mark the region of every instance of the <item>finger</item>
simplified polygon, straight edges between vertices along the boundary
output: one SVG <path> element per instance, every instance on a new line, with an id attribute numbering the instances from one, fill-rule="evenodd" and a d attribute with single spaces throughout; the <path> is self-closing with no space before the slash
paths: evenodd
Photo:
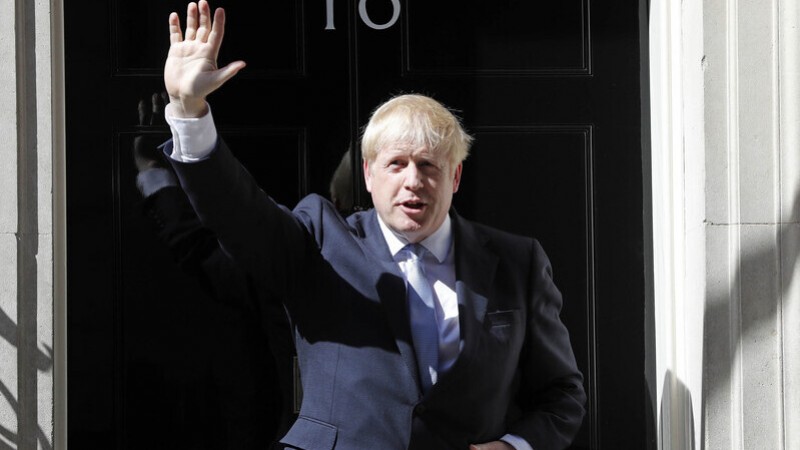
<path id="1" fill-rule="evenodd" d="M 225 28 L 225 12 L 223 8 L 217 8 L 215 11 L 214 18 L 210 33 L 208 37 L 208 42 L 214 49 L 214 59 L 217 59 L 220 47 L 224 36 Z"/>
<path id="2" fill-rule="evenodd" d="M 137 123 L 141 126 L 145 125 L 146 122 L 147 108 L 145 99 L 140 99 L 137 109 L 139 122 Z"/>
<path id="3" fill-rule="evenodd" d="M 203 1 L 201 0 L 198 5 L 199 13 L 199 26 L 197 30 L 197 34 L 196 39 L 202 42 L 206 42 L 208 38 L 212 25 L 210 22 L 210 9 L 207 1 Z"/>
<path id="4" fill-rule="evenodd" d="M 197 11 L 198 13 L 197 3 L 192 2 L 187 5 L 187 23 L 185 35 L 185 40 L 194 40 L 196 36 L 197 26 Z"/>
<path id="5" fill-rule="evenodd" d="M 151 98 L 150 110 L 151 114 L 150 116 L 149 125 L 155 125 L 160 113 L 161 108 L 160 103 L 160 96 L 158 92 L 152 93 Z"/>
<path id="6" fill-rule="evenodd" d="M 170 43 L 173 44 L 181 42 L 183 39 L 180 26 L 180 21 L 179 16 L 176 12 L 172 12 L 169 17 L 169 29 Z"/>

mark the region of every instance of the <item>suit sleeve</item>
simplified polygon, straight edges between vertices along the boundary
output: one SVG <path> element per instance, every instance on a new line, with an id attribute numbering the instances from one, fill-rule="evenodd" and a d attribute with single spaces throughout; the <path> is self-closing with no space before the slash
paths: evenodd
<path id="1" fill-rule="evenodd" d="M 159 239 L 166 245 L 176 263 L 185 271 L 195 276 L 199 271 L 203 260 L 207 259 L 217 245 L 215 236 L 200 223 L 182 191 L 176 186 L 168 186 L 146 196 L 143 204 L 144 214 L 151 222 Z"/>
<path id="2" fill-rule="evenodd" d="M 276 376 L 281 387 L 283 405 L 280 428 L 281 433 L 286 431 L 292 420 L 293 367 L 292 360 L 295 353 L 289 321 L 280 300 L 255 289 L 252 277 L 247 276 L 220 248 L 216 236 L 201 224 L 183 191 L 177 185 L 161 189 L 145 198 L 144 212 L 153 224 L 159 238 L 169 249 L 173 257 L 183 271 L 193 276 L 200 286 L 213 300 L 245 311 L 249 314 L 253 311 L 262 312 L 269 347 L 276 364 Z"/>
<path id="3" fill-rule="evenodd" d="M 520 358 L 520 395 L 517 402 L 522 414 L 519 419 L 510 424 L 508 432 L 523 438 L 536 450 L 562 449 L 569 446 L 581 425 L 585 411 L 586 397 L 583 386 L 583 377 L 577 367 L 567 329 L 559 317 L 562 305 L 562 298 L 552 279 L 552 271 L 549 260 L 538 242 L 533 240 L 530 284 L 531 294 L 527 320 L 527 334 Z"/>
<path id="4" fill-rule="evenodd" d="M 261 281 L 260 288 L 267 288 L 278 298 L 291 298 L 292 286 L 296 286 L 303 273 L 301 269 L 308 256 L 316 247 L 311 236 L 303 223 L 286 208 L 278 205 L 259 188 L 253 178 L 233 156 L 225 143 L 220 139 L 215 149 L 207 158 L 197 162 L 185 163 L 169 159 L 181 184 L 188 197 L 193 209 L 204 226 L 216 235 L 222 251 L 250 276 Z M 165 154 L 172 152 L 169 140 L 164 147 Z"/>
<path id="5" fill-rule="evenodd" d="M 251 281 L 239 267 L 222 252 L 216 237 L 209 229 L 205 228 L 197 217 L 183 191 L 177 186 L 162 188 L 146 198 L 144 202 L 144 212 L 154 225 L 158 237 L 166 245 L 175 261 L 183 271 L 195 278 L 206 293 L 214 300 L 238 308 L 254 309 L 260 306 Z"/>

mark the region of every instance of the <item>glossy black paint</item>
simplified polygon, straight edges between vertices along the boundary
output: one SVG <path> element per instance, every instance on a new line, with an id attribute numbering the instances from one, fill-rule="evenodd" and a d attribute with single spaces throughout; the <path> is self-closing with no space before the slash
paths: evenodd
<path id="1" fill-rule="evenodd" d="M 564 315 L 590 397 L 589 414 L 573 449 L 650 448 L 645 380 L 642 128 L 648 112 L 642 111 L 639 2 L 634 0 L 537 2 L 514 0 L 402 0 L 398 23 L 385 30 L 372 30 L 359 17 L 357 0 L 334 1 L 335 30 L 326 30 L 326 3 L 319 0 L 252 2 L 225 0 L 211 4 L 228 9 L 228 28 L 220 63 L 243 58 L 249 66 L 210 100 L 220 132 L 269 194 L 289 206 L 310 192 L 327 193 L 332 172 L 357 138 L 373 107 L 402 91 L 427 93 L 456 109 L 477 139 L 454 204 L 463 216 L 517 233 L 539 237 L 553 262 L 555 278 L 565 297 Z M 213 302 L 176 268 L 141 216 L 130 149 L 134 135 L 167 136 L 164 126 L 138 126 L 137 102 L 162 89 L 161 70 L 168 46 L 166 19 L 172 9 L 184 15 L 185 3 L 174 0 L 128 2 L 113 0 L 85 8 L 66 4 L 69 398 L 69 446 L 84 449 L 262 448 L 274 424 L 278 394 L 259 321 Z M 366 4 L 373 23 L 385 23 L 392 16 L 391 2 L 372 0 Z M 358 169 L 353 174 L 357 203 L 369 206 Z"/>

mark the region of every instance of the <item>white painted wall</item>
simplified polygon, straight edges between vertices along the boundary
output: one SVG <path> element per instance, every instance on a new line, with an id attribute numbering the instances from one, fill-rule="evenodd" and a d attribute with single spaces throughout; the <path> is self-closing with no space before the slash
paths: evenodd
<path id="1" fill-rule="evenodd" d="M 781 301 L 779 305 L 781 314 L 782 346 L 781 359 L 783 363 L 783 414 L 785 449 L 800 449 L 800 393 L 800 266 L 797 261 L 800 257 L 800 5 L 794 1 L 783 1 L 778 4 L 778 17 L 779 30 L 777 34 L 779 63 L 778 72 L 780 84 L 779 89 L 779 133 L 780 221 L 780 283 Z"/>
<path id="2" fill-rule="evenodd" d="M 0 101 L 6 107 L 0 108 L 0 133 L 4 137 L 0 142 L 0 223 L 0 318 L 7 317 L 15 323 L 17 314 L 16 300 L 17 284 L 17 247 L 16 243 L 17 219 L 17 147 L 16 82 L 17 76 L 15 64 L 16 44 L 15 33 L 15 4 L 7 0 L 1 0 L 0 5 L 0 61 L 6 70 L 0 71 Z M 17 370 L 17 349 L 11 334 L 11 329 L 7 326 L 2 329 L 0 341 L 0 417 L 0 430 L 8 430 L 16 435 L 18 427 L 15 404 L 18 393 Z M 6 438 L 0 432 L 0 444 L 14 444 Z"/>
<path id="3" fill-rule="evenodd" d="M 701 403 L 702 378 L 700 374 L 702 345 L 703 323 L 703 303 L 695 299 L 702 299 L 705 279 L 703 213 L 705 209 L 705 196 L 696 194 L 703 192 L 704 169 L 702 147 L 704 133 L 702 84 L 693 82 L 702 72 L 700 46 L 685 44 L 703 42 L 703 27 L 697 23 L 702 19 L 702 2 L 651 1 L 650 26 L 651 144 L 653 208 L 653 251 L 656 355 L 647 355 L 656 359 L 656 379 L 649 382 L 657 386 L 659 449 L 691 449 L 699 428 L 696 419 Z"/>
<path id="4" fill-rule="evenodd" d="M 800 361 L 800 287 L 795 280 L 800 249 L 800 136 L 800 67 L 797 62 L 799 3 L 777 0 L 708 0 L 693 2 L 663 0 L 651 2 L 651 54 L 655 297 L 658 377 L 668 380 L 658 394 L 662 427 L 660 449 L 800 449 L 800 433 L 795 425 L 800 414 L 800 395 L 796 391 Z"/>
<path id="5" fill-rule="evenodd" d="M 65 448 L 65 362 L 64 205 L 63 161 L 64 151 L 63 92 L 61 2 L 0 0 L 0 104 L 0 185 L 0 448 L 27 449 Z"/>

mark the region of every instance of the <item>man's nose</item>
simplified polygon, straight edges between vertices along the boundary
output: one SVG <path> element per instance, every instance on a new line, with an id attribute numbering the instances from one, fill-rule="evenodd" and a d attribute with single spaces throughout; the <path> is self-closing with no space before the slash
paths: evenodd
<path id="1" fill-rule="evenodd" d="M 413 163 L 406 165 L 404 188 L 411 190 L 415 190 L 420 189 L 423 185 L 420 172 L 417 166 Z"/>

